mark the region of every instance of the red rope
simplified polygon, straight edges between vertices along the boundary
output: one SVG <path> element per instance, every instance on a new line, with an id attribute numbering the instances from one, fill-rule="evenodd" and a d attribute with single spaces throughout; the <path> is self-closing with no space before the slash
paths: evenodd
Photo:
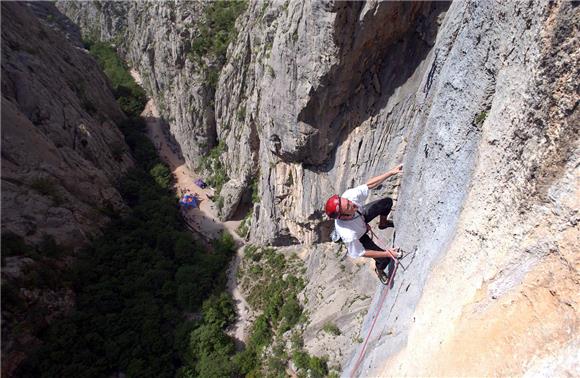
<path id="1" fill-rule="evenodd" d="M 366 337 L 362 348 L 354 368 L 351 372 L 350 378 L 352 378 L 357 371 L 359 367 L 365 352 L 367 344 L 373 329 L 378 318 L 378 312 L 381 308 L 383 304 L 390 287 L 393 280 L 398 267 L 399 263 L 398 259 L 395 259 L 395 267 L 386 287 L 381 294 L 381 297 L 377 306 L 373 321 Z M 387 244 L 382 240 L 370 229 L 372 237 L 376 237 L 382 244 Z"/>
<path id="2" fill-rule="evenodd" d="M 383 290 L 380 301 L 376 308 L 377 308 L 374 317 L 373 321 L 369 330 L 362 348 L 354 368 L 351 373 L 350 377 L 352 378 L 358 369 L 362 360 L 368 341 L 376 322 L 378 318 L 378 312 L 381 308 L 383 304 L 390 287 L 398 266 L 398 261 L 396 261 L 396 264 L 392 274 L 386 286 L 386 290 Z"/>

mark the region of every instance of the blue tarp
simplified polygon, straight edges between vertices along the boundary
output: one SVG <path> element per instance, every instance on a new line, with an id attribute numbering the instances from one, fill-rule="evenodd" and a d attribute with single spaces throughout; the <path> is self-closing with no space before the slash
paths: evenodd
<path id="1" fill-rule="evenodd" d="M 198 201 L 197 197 L 188 194 L 188 195 L 183 196 L 183 198 L 179 201 L 180 205 L 184 206 L 186 208 L 194 208 L 198 207 Z"/>

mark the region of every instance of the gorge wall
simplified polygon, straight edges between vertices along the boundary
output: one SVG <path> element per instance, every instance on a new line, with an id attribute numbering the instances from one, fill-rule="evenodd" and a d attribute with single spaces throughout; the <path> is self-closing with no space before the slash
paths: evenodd
<path id="1" fill-rule="evenodd" d="M 78 38 L 72 45 L 66 37 L 75 35 L 69 31 L 73 24 L 61 25 L 60 21 L 67 20 L 51 4 L 17 3 L 4 3 L 2 7 L 2 129 L 2 231 L 15 233 L 28 241 L 37 243 L 46 235 L 54 237 L 59 244 L 77 247 L 87 241 L 108 219 L 105 210 L 122 211 L 125 205 L 113 184 L 133 164 L 123 137 L 116 124 L 125 118 L 113 96 L 107 80 L 95 61 L 83 48 Z M 43 13 L 43 18 L 37 18 L 33 12 Z"/>
<path id="2" fill-rule="evenodd" d="M 449 3 L 275 1 L 250 3 L 237 22 L 238 36 L 230 46 L 214 91 L 208 83 L 206 67 L 189 54 L 203 18 L 203 3 L 57 3 L 60 8 L 89 35 L 115 42 L 128 60 L 139 71 L 190 166 L 220 140 L 226 148 L 221 157 L 230 181 L 222 188 L 224 218 L 232 215 L 255 181 L 260 200 L 253 205 L 250 242 L 280 246 L 302 244 L 310 280 L 305 292 L 312 321 L 305 333 L 307 347 L 341 364 L 345 375 L 481 375 L 562 374 L 578 372 L 578 166 L 578 7 L 571 2 L 487 2 L 465 1 Z M 375 285 L 370 272 L 345 261 L 345 270 L 334 264 L 336 245 L 327 243 L 331 224 L 323 218 L 321 207 L 328 196 L 362 182 L 401 162 L 405 165 L 401 182 L 390 181 L 371 196 L 395 195 L 396 243 L 410 254 L 381 308 L 376 308 L 384 287 Z M 335 321 L 343 332 L 341 336 L 320 336 L 317 331 L 327 320 Z M 359 360 L 362 345 L 352 341 L 367 334 L 375 313 L 380 313 L 363 357 Z"/>
<path id="3" fill-rule="evenodd" d="M 102 227 L 109 222 L 111 213 L 122 213 L 127 208 L 116 188 L 117 181 L 133 164 L 129 149 L 116 124 L 126 119 L 114 98 L 108 80 L 96 62 L 82 47 L 79 30 L 50 3 L 28 3 L 2 2 L 2 145 L 1 150 L 2 212 L 2 376 L 11 376 L 30 350 L 40 343 L 36 333 L 58 318 L 71 312 L 74 307 L 74 296 L 68 272 L 74 253 L 99 234 Z M 13 237 L 32 246 L 41 245 L 39 255 Z"/>
<path id="4" fill-rule="evenodd" d="M 141 76 L 142 84 L 150 96 L 154 98 L 161 114 L 169 126 L 171 134 L 179 141 L 179 148 L 188 166 L 194 169 L 198 164 L 198 159 L 216 145 L 216 132 L 213 108 L 213 90 L 207 83 L 208 66 L 214 62 L 199 62 L 193 58 L 191 45 L 198 30 L 204 2 L 87 2 L 63 1 L 57 3 L 57 7 L 80 27 L 87 39 L 107 41 L 114 43 L 118 51 Z"/>

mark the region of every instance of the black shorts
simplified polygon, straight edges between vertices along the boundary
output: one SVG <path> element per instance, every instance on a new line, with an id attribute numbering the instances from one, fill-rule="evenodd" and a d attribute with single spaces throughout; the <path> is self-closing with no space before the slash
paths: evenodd
<path id="1" fill-rule="evenodd" d="M 392 208 L 393 202 L 391 198 L 385 197 L 387 198 L 380 199 L 363 206 L 360 212 L 363 216 L 366 223 L 370 222 L 378 216 L 380 215 L 384 216 L 388 216 Z"/>
<path id="2" fill-rule="evenodd" d="M 391 198 L 386 197 L 372 202 L 366 205 L 361 209 L 361 213 L 366 223 L 368 223 L 379 215 L 386 216 L 390 213 L 393 202 Z M 386 251 L 376 244 L 366 232 L 359 240 L 362 244 L 365 250 L 369 250 Z M 377 269 L 384 270 L 388 265 L 391 259 L 389 258 L 374 258 Z"/>

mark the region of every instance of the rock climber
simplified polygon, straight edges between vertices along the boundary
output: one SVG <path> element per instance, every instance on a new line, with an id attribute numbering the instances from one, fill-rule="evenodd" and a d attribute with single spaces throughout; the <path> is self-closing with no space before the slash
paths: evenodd
<path id="1" fill-rule="evenodd" d="M 364 203 L 368 196 L 369 190 L 377 187 L 388 178 L 402 172 L 404 166 L 398 165 L 385 173 L 372 178 L 367 183 L 347 190 L 340 196 L 335 194 L 328 199 L 325 206 L 325 212 L 330 218 L 335 219 L 335 231 L 345 244 L 347 248 L 349 256 L 354 258 L 359 257 L 373 258 L 375 262 L 375 271 L 383 284 L 387 284 L 389 279 L 385 271 L 391 259 L 400 259 L 400 252 L 395 248 L 385 250 L 376 245 L 369 234 L 371 229 L 368 223 L 378 216 L 380 216 L 378 228 L 383 229 L 394 226 L 392 221 L 388 220 L 387 217 L 391 210 L 393 203 L 392 199 L 387 197 L 374 201 L 366 205 Z"/>

